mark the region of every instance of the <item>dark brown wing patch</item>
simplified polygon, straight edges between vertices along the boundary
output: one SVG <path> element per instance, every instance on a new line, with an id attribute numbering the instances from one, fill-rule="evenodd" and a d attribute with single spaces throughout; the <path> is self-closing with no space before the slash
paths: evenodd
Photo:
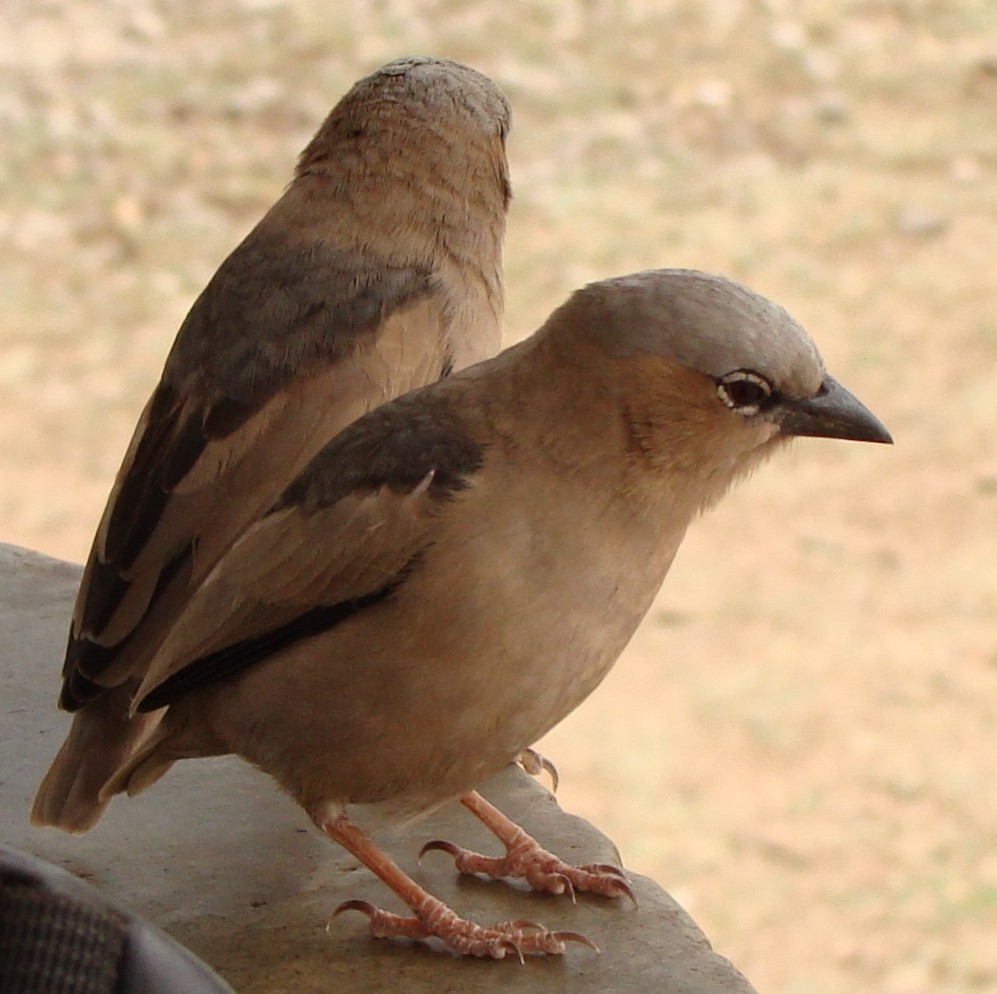
<path id="1" fill-rule="evenodd" d="M 141 440 L 135 461 L 123 482 L 108 525 L 104 552 L 105 562 L 109 567 L 122 572 L 130 569 L 156 526 L 171 490 L 179 483 L 201 455 L 208 440 L 194 415 L 177 422 L 178 404 L 170 404 L 164 415 L 165 421 L 149 421 L 149 427 Z M 84 615 L 84 627 L 98 632 L 102 626 Z M 158 394 L 175 394 L 169 387 L 159 386 L 153 405 L 153 415 L 157 406 Z"/>
<path id="2" fill-rule="evenodd" d="M 331 505 L 353 492 L 375 490 L 385 485 L 397 493 L 409 493 L 431 473 L 430 492 L 442 499 L 466 487 L 468 478 L 483 465 L 485 447 L 464 430 L 449 399 L 440 391 L 430 393 L 423 389 L 414 391 L 360 418 L 325 446 L 275 504 L 272 511 L 299 504 L 306 514 Z"/>
<path id="3" fill-rule="evenodd" d="M 138 568 L 160 572 L 147 614 L 178 557 L 189 556 L 191 545 L 170 549 L 159 564 L 141 559 L 169 501 L 211 441 L 224 439 L 241 427 L 289 382 L 315 375 L 349 357 L 365 335 L 373 336 L 386 316 L 434 292 L 427 269 L 392 267 L 366 254 L 279 239 L 262 224 L 228 258 L 194 304 L 179 333 L 149 407 L 142 436 L 138 439 L 103 528 L 103 549 L 95 545 L 80 594 L 74 628 L 64 668 L 63 706 L 75 711 L 100 691 L 99 677 L 115 660 L 115 646 L 102 645 L 101 634 L 130 590 L 132 577 Z M 195 541 L 200 522 L 192 522 L 189 539 Z"/>

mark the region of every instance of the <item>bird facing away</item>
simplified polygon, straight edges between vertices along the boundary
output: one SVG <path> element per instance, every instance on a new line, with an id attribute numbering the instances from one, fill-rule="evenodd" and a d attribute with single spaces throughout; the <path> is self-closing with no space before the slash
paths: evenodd
<path id="1" fill-rule="evenodd" d="M 301 155 L 287 191 L 222 265 L 190 310 L 167 360 L 161 380 L 141 417 L 100 523 L 76 602 L 63 674 L 62 707 L 77 713 L 70 734 L 36 796 L 32 820 L 80 832 L 95 823 L 103 810 L 97 794 L 125 758 L 151 731 L 158 717 L 130 714 L 130 703 L 163 637 L 232 542 L 269 507 L 316 453 L 347 424 L 385 401 L 498 352 L 503 299 L 501 257 L 510 188 L 504 142 L 511 122 L 508 102 L 488 78 L 449 60 L 409 58 L 393 62 L 355 84 L 335 107 Z"/>
<path id="2" fill-rule="evenodd" d="M 318 827 L 375 872 L 413 911 L 405 918 L 357 901 L 344 906 L 368 913 L 374 935 L 440 939 L 454 951 L 481 956 L 563 952 L 565 941 L 585 938 L 516 922 L 484 927 L 462 919 L 402 872 L 347 816 L 347 805 L 375 804 L 398 817 L 411 817 L 457 797 L 506 844 L 507 857 L 493 860 L 442 842 L 462 871 L 524 877 L 535 889 L 587 889 L 611 896 L 630 893 L 621 871 L 606 866 L 570 867 L 546 851 L 474 790 L 574 709 L 607 674 L 656 596 L 690 521 L 787 439 L 803 435 L 886 442 L 891 438 L 871 413 L 827 374 L 814 343 L 783 309 L 727 279 L 687 270 L 655 270 L 593 284 L 574 294 L 532 337 L 485 362 L 387 404 L 351 424 L 317 454 L 174 608 L 169 631 L 135 688 L 130 706 L 136 714 L 165 713 L 153 734 L 107 783 L 100 796 L 144 790 L 179 759 L 235 753 L 271 775 L 303 806 Z"/>

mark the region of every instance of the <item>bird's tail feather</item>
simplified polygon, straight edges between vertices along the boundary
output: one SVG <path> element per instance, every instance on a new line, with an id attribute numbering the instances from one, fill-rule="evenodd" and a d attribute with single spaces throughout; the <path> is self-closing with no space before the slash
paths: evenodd
<path id="1" fill-rule="evenodd" d="M 58 827 L 69 832 L 82 833 L 91 828 L 101 817 L 111 796 L 104 790 L 110 780 L 149 737 L 159 723 L 162 712 L 127 717 L 129 700 L 134 687 L 125 685 L 108 690 L 76 714 L 66 739 L 36 792 L 31 812 L 32 824 Z"/>
<path id="2" fill-rule="evenodd" d="M 157 730 L 144 739 L 140 747 L 134 750 L 128 760 L 117 769 L 100 790 L 99 800 L 104 804 L 108 803 L 111 797 L 117 793 L 126 792 L 130 796 L 134 796 L 143 791 L 160 779 L 169 769 L 176 759 L 183 758 L 185 754 L 177 754 L 168 749 L 161 748 L 171 737 L 174 730 L 161 725 Z"/>

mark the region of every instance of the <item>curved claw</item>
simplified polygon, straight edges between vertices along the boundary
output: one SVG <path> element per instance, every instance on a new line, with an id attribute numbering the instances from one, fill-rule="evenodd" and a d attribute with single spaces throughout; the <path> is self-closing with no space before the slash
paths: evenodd
<path id="1" fill-rule="evenodd" d="M 548 758 L 531 748 L 521 752 L 517 760 L 526 772 L 533 776 L 538 777 L 541 773 L 546 772 L 550 778 L 552 793 L 556 794 L 559 786 L 559 775 L 555 766 Z"/>
<path id="2" fill-rule="evenodd" d="M 546 772 L 550 778 L 551 784 L 551 789 L 552 793 L 556 794 L 559 786 L 559 775 L 557 769 L 553 763 L 544 756 L 538 754 L 538 758 L 541 771 Z"/>
<path id="3" fill-rule="evenodd" d="M 635 909 L 639 907 L 639 903 L 635 893 L 632 887 L 626 878 L 622 876 L 617 880 L 621 894 L 616 896 L 626 896 L 630 901 Z"/>
<path id="4" fill-rule="evenodd" d="M 378 908 L 369 902 L 358 899 L 352 899 L 343 902 L 333 911 L 327 923 L 327 930 L 331 925 L 333 920 L 343 912 L 353 910 L 358 911 L 366 915 L 370 918 L 374 917 L 378 912 Z"/>
<path id="5" fill-rule="evenodd" d="M 615 896 L 624 896 L 630 900 L 634 908 L 635 909 L 639 908 L 639 902 L 633 889 L 629 883 L 624 879 L 620 879 L 619 882 L 620 894 Z"/>
<path id="6" fill-rule="evenodd" d="M 446 840 L 431 840 L 423 845 L 419 851 L 417 859 L 420 863 L 423 856 L 429 851 L 437 850 L 446 852 L 455 859 L 460 855 L 463 850 L 458 846 Z"/>
<path id="7" fill-rule="evenodd" d="M 591 872 L 608 873 L 614 875 L 626 881 L 626 874 L 621 868 L 612 864 L 598 863 L 596 864 L 587 864 L 581 868 Z"/>
<path id="8" fill-rule="evenodd" d="M 580 933 L 572 931 L 558 931 L 553 933 L 554 938 L 562 942 L 576 942 L 587 946 L 592 949 L 597 953 L 601 954 L 601 949 L 591 940 L 586 936 Z"/>
<path id="9" fill-rule="evenodd" d="M 619 893 L 605 895 L 611 897 L 624 896 L 630 900 L 635 908 L 639 907 L 639 902 L 625 872 L 619 867 L 612 864 L 598 863 L 600 864 L 588 864 L 578 868 L 584 871 L 599 874 L 607 874 L 615 878 Z"/>
<path id="10" fill-rule="evenodd" d="M 491 927 L 500 930 L 514 929 L 521 932 L 526 929 L 530 930 L 529 935 L 522 935 L 522 941 L 531 951 L 560 954 L 563 950 L 555 950 L 552 944 L 574 942 L 585 945 L 601 954 L 599 947 L 586 936 L 574 931 L 550 931 L 541 924 L 526 920 L 516 920 L 499 923 Z M 517 945 L 517 950 L 522 957 L 522 949 L 518 945 L 520 939 L 512 939 Z"/>
<path id="11" fill-rule="evenodd" d="M 560 892 L 569 898 L 573 904 L 577 904 L 576 890 L 570 878 L 563 874 L 557 872 L 554 877 L 564 882 L 564 889 Z"/>
<path id="12" fill-rule="evenodd" d="M 525 958 L 521 946 L 513 939 L 504 940 L 501 944 L 503 948 L 510 948 L 518 957 L 521 965 L 525 965 Z"/>

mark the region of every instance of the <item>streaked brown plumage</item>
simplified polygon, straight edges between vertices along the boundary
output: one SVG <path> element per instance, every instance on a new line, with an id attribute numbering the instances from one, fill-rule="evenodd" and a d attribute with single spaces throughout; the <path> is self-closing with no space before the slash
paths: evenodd
<path id="1" fill-rule="evenodd" d="M 32 819 L 80 831 L 95 823 L 104 805 L 96 798 L 103 784 L 158 721 L 156 716 L 128 716 L 131 698 L 174 620 L 228 547 L 329 440 L 354 419 L 386 401 L 498 351 L 502 308 L 501 251 L 510 192 L 504 143 L 511 118 L 506 100 L 489 79 L 466 67 L 443 60 L 402 58 L 358 82 L 333 110 L 302 154 L 287 191 L 222 265 L 192 308 L 167 359 L 164 373 L 140 420 L 99 526 L 76 605 L 63 674 L 62 706 L 77 713 L 68 739 L 37 794 Z"/>
<path id="2" fill-rule="evenodd" d="M 269 773 L 300 802 L 320 828 L 368 865 L 411 906 L 415 917 L 405 920 L 363 904 L 375 934 L 443 938 L 455 951 L 500 957 L 511 951 L 560 953 L 574 934 L 480 926 L 463 921 L 406 876 L 347 819 L 346 805 L 374 803 L 407 817 L 457 796 L 507 844 L 509 859 L 491 862 L 445 843 L 463 871 L 522 875 L 534 886 L 553 890 L 590 889 L 613 896 L 629 891 L 619 871 L 606 867 L 571 868 L 544 851 L 473 791 L 475 786 L 520 753 L 580 703 L 606 675 L 655 597 L 690 521 L 790 436 L 811 435 L 884 442 L 890 437 L 874 417 L 828 375 L 811 339 L 782 309 L 733 282 L 693 271 L 659 270 L 595 284 L 575 294 L 535 335 L 500 356 L 386 405 L 354 423 L 320 451 L 264 513 L 258 515 L 176 611 L 170 632 L 147 669 L 131 705 L 140 713 L 166 707 L 165 717 L 148 742 L 114 776 L 104 792 L 143 790 L 179 759 L 234 752 Z"/>

